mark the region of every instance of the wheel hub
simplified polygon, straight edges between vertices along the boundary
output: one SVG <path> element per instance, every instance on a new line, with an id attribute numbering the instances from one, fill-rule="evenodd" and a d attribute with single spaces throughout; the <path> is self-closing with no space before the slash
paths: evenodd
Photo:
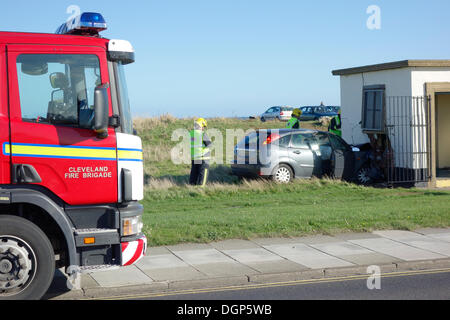
<path id="1" fill-rule="evenodd" d="M 276 181 L 284 183 L 289 182 L 290 178 L 290 171 L 285 168 L 281 168 L 277 171 L 276 176 Z"/>
<path id="2" fill-rule="evenodd" d="M 25 243 L 13 237 L 2 237 L 0 240 L 0 296 L 3 292 L 7 294 L 13 291 L 22 290 L 33 276 L 34 272 L 34 255 L 32 249 Z"/>
<path id="3" fill-rule="evenodd" d="M 3 259 L 5 260 L 0 261 L 0 273 L 3 274 L 9 273 L 12 269 L 13 265 L 12 264 L 8 259 Z"/>
<path id="4" fill-rule="evenodd" d="M 369 171 L 369 169 L 364 169 L 359 172 L 358 177 L 359 181 L 364 184 L 370 182 Z"/>

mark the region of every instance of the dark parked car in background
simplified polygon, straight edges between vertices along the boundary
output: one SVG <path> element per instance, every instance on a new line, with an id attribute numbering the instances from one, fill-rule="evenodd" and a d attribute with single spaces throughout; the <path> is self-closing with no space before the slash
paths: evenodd
<path id="1" fill-rule="evenodd" d="M 302 114 L 300 118 L 301 121 L 316 121 L 323 117 L 333 117 L 337 115 L 338 113 L 339 107 L 327 106 L 306 106 L 300 108 L 302 112 Z"/>
<path id="2" fill-rule="evenodd" d="M 341 138 L 331 133 L 312 130 L 304 130 L 274 129 L 256 131 L 248 135 L 235 146 L 234 159 L 231 165 L 232 173 L 237 176 L 246 177 L 256 176 L 272 178 L 276 182 L 287 183 L 296 178 L 322 177 L 326 176 L 355 182 L 364 183 L 363 181 L 358 181 L 358 173 L 368 166 L 368 160 L 367 153 L 349 145 Z"/>

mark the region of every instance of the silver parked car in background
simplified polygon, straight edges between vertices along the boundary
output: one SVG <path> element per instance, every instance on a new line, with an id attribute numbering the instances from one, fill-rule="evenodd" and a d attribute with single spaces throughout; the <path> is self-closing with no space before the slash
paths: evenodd
<path id="1" fill-rule="evenodd" d="M 276 106 L 269 108 L 267 111 L 262 114 L 260 118 L 263 123 L 267 120 L 272 120 L 289 121 L 291 117 L 293 109 L 295 109 L 293 107 L 285 106 Z"/>

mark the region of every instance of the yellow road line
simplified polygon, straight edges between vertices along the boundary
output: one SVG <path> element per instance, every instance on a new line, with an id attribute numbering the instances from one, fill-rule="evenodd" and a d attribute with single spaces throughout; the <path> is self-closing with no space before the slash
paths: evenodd
<path id="1" fill-rule="evenodd" d="M 253 284 L 234 286 L 212 288 L 198 289 L 192 289 L 176 291 L 148 294 L 140 294 L 119 296 L 103 298 L 92 298 L 87 300 L 123 300 L 141 298 L 152 298 L 179 295 L 197 294 L 215 292 L 248 290 L 264 288 L 289 286 L 306 284 L 327 283 L 350 281 L 367 279 L 372 274 L 360 275 L 339 277 L 299 280 L 261 284 Z M 411 271 L 404 272 L 382 273 L 380 277 L 384 278 L 401 277 L 418 275 L 435 274 L 450 272 L 450 268 L 444 269 Z"/>

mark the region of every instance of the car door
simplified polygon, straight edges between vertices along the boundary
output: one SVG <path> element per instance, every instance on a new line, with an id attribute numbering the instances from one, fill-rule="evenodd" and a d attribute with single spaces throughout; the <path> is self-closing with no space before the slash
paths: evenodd
<path id="1" fill-rule="evenodd" d="M 116 134 L 113 128 L 108 128 L 108 137 L 100 138 L 92 128 L 95 87 L 109 82 L 105 49 L 70 46 L 22 45 L 8 45 L 9 86 L 10 90 L 10 116 L 11 132 L 10 141 L 3 143 L 3 152 L 10 155 L 13 168 L 12 182 L 18 184 L 33 184 L 48 190 L 70 205 L 116 203 L 118 198 Z M 108 97 L 110 102 L 110 94 L 108 88 Z M 112 115 L 111 107 L 108 115 Z"/>
<path id="2" fill-rule="evenodd" d="M 312 149 L 317 155 L 319 159 L 318 160 L 319 164 L 318 164 L 316 172 L 318 177 L 329 176 L 333 176 L 332 167 L 332 157 L 333 149 L 329 138 L 327 133 L 323 132 L 317 132 L 313 134 L 314 138 Z"/>
<path id="3" fill-rule="evenodd" d="M 350 180 L 353 175 L 354 166 L 355 162 L 355 157 L 353 152 L 350 146 L 341 138 L 333 134 L 329 134 L 330 141 L 333 148 L 332 162 L 333 172 L 333 176 L 339 179 Z"/>
<path id="4" fill-rule="evenodd" d="M 272 116 L 272 115 L 274 108 L 272 108 L 274 107 L 270 108 L 264 113 L 262 117 L 266 119 L 270 119 Z"/>
<path id="5" fill-rule="evenodd" d="M 273 119 L 276 119 L 280 117 L 281 109 L 280 107 L 275 107 L 273 113 Z"/>
<path id="6" fill-rule="evenodd" d="M 307 121 L 313 120 L 313 117 L 311 113 L 312 112 L 312 108 L 309 107 L 304 109 L 305 110 L 303 114 L 302 115 L 302 120 Z"/>
<path id="7" fill-rule="evenodd" d="M 313 152 L 310 147 L 310 142 L 312 138 L 312 134 L 300 133 L 292 133 L 291 143 L 289 149 L 288 148 L 289 157 L 294 168 L 295 176 L 301 178 L 310 178 L 312 177 L 315 165 L 315 158 Z"/>

